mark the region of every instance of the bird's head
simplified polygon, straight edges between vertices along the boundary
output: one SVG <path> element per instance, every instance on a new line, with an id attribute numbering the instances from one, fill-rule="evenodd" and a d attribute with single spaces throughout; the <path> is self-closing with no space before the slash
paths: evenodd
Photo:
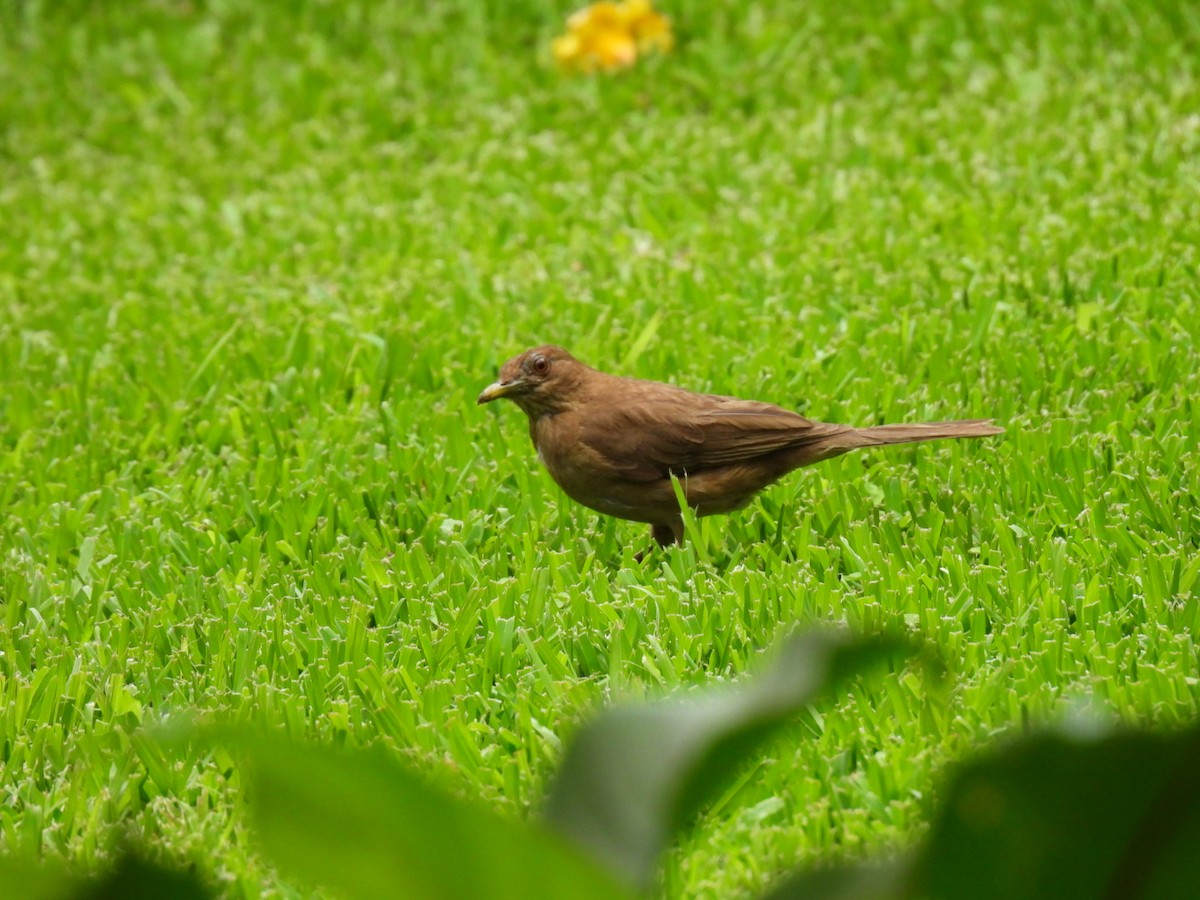
<path id="1" fill-rule="evenodd" d="M 507 361 L 501 368 L 498 380 L 484 389 L 476 400 L 480 405 L 501 398 L 509 398 L 532 417 L 559 411 L 569 400 L 572 391 L 588 368 L 563 349 L 552 345 L 543 345 L 524 352 Z"/>

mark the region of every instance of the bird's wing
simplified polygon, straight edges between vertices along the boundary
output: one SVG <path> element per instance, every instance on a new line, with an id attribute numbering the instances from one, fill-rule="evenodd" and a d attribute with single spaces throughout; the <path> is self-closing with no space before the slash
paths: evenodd
<path id="1" fill-rule="evenodd" d="M 602 415 L 589 417 L 580 438 L 614 468 L 633 480 L 648 481 L 749 461 L 781 449 L 800 446 L 845 428 L 816 422 L 771 404 L 710 395 L 702 395 L 653 383 L 645 389 L 623 391 L 622 403 L 608 406 Z"/>

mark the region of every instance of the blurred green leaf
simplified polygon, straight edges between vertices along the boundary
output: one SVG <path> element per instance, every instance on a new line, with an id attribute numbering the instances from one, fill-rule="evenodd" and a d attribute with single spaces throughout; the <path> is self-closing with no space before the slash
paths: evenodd
<path id="1" fill-rule="evenodd" d="M 0 897 L 18 897 L 33 900 L 58 900 L 72 896 L 72 891 L 75 885 L 64 871 L 43 865 L 39 865 L 20 859 L 0 858 Z"/>
<path id="2" fill-rule="evenodd" d="M 548 820 L 634 886 L 648 885 L 662 851 L 776 730 L 790 721 L 802 708 L 832 691 L 850 677 L 875 664 L 911 654 L 915 645 L 903 639 L 882 637 L 854 637 L 830 632 L 803 634 L 785 643 L 769 670 L 743 686 L 713 690 L 700 697 L 607 711 L 583 728 L 571 746 L 549 794 L 546 810 Z"/>
<path id="3" fill-rule="evenodd" d="M 890 900 L 903 896 L 903 889 L 908 872 L 906 866 L 899 862 L 881 864 L 868 864 L 831 869 L 822 869 L 793 876 L 785 880 L 765 896 L 764 900 Z"/>
<path id="4" fill-rule="evenodd" d="M 1019 742 L 994 756 L 967 766 L 954 779 L 916 871 L 917 895 L 995 900 L 1077 897 L 1142 898 L 1193 898 L 1200 887 L 1200 729 L 1172 734 L 1118 733 L 1096 741 L 1058 733 Z"/>
<path id="5" fill-rule="evenodd" d="M 1187 900 L 1196 896 L 1200 878 L 1200 729 L 1172 734 L 1131 732 L 1087 739 L 1063 732 L 1024 739 L 988 757 L 965 766 L 951 782 L 943 807 L 914 861 L 819 871 L 791 877 L 768 895 L 768 900 L 927 898 L 938 900 L 1058 900 L 1064 898 Z"/>
<path id="6" fill-rule="evenodd" d="M 207 900 L 214 895 L 196 875 L 150 862 L 132 854 L 126 854 L 109 870 L 87 881 L 71 876 L 63 865 L 56 866 L 11 859 L 0 859 L 0 897 L 24 900 L 160 900 L 165 897 L 174 900 Z"/>
<path id="7" fill-rule="evenodd" d="M 194 875 L 185 871 L 171 869 L 132 855 L 125 855 L 114 868 L 96 880 L 85 884 L 71 896 L 79 900 L 165 900 L 207 900 L 215 895 Z"/>
<path id="8" fill-rule="evenodd" d="M 568 843 L 534 825 L 503 818 L 482 807 L 444 794 L 391 760 L 371 752 L 350 753 L 265 739 L 244 739 L 250 763 L 250 806 L 265 850 L 284 871 L 307 882 L 328 887 L 357 900 L 400 897 L 444 900 L 488 897 L 492 899 L 538 897 L 618 898 L 628 896 L 609 877 Z"/>

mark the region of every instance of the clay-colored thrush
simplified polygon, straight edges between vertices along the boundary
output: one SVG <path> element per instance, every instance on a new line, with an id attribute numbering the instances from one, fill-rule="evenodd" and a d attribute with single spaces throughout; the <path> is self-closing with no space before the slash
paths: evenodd
<path id="1" fill-rule="evenodd" d="M 862 428 L 814 421 L 768 403 L 695 393 L 666 384 L 604 374 L 581 363 L 560 347 L 546 345 L 529 350 L 504 363 L 497 380 L 477 397 L 480 405 L 503 397 L 514 401 L 527 415 L 536 452 L 564 493 L 593 510 L 621 518 L 650 523 L 654 539 L 662 546 L 683 540 L 683 523 L 670 475 L 675 475 L 684 489 L 686 500 L 697 516 L 727 513 L 745 506 L 757 492 L 791 471 L 863 447 L 1000 434 L 1004 430 L 983 419 L 931 423 L 885 425 Z"/>

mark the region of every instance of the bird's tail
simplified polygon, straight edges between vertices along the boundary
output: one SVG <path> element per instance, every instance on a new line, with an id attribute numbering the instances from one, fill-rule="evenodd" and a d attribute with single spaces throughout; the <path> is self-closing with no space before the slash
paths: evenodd
<path id="1" fill-rule="evenodd" d="M 804 442 L 796 445 L 784 459 L 783 472 L 832 458 L 857 449 L 879 446 L 958 438 L 986 437 L 1003 433 L 1004 429 L 993 425 L 989 418 L 946 422 L 884 425 L 861 428 L 814 423 L 819 431 Z"/>
<path id="2" fill-rule="evenodd" d="M 1003 433 L 1004 429 L 994 425 L 990 419 L 974 419 L 945 422 L 906 424 L 896 424 L 857 428 L 840 437 L 846 449 L 947 439 L 985 437 Z"/>

